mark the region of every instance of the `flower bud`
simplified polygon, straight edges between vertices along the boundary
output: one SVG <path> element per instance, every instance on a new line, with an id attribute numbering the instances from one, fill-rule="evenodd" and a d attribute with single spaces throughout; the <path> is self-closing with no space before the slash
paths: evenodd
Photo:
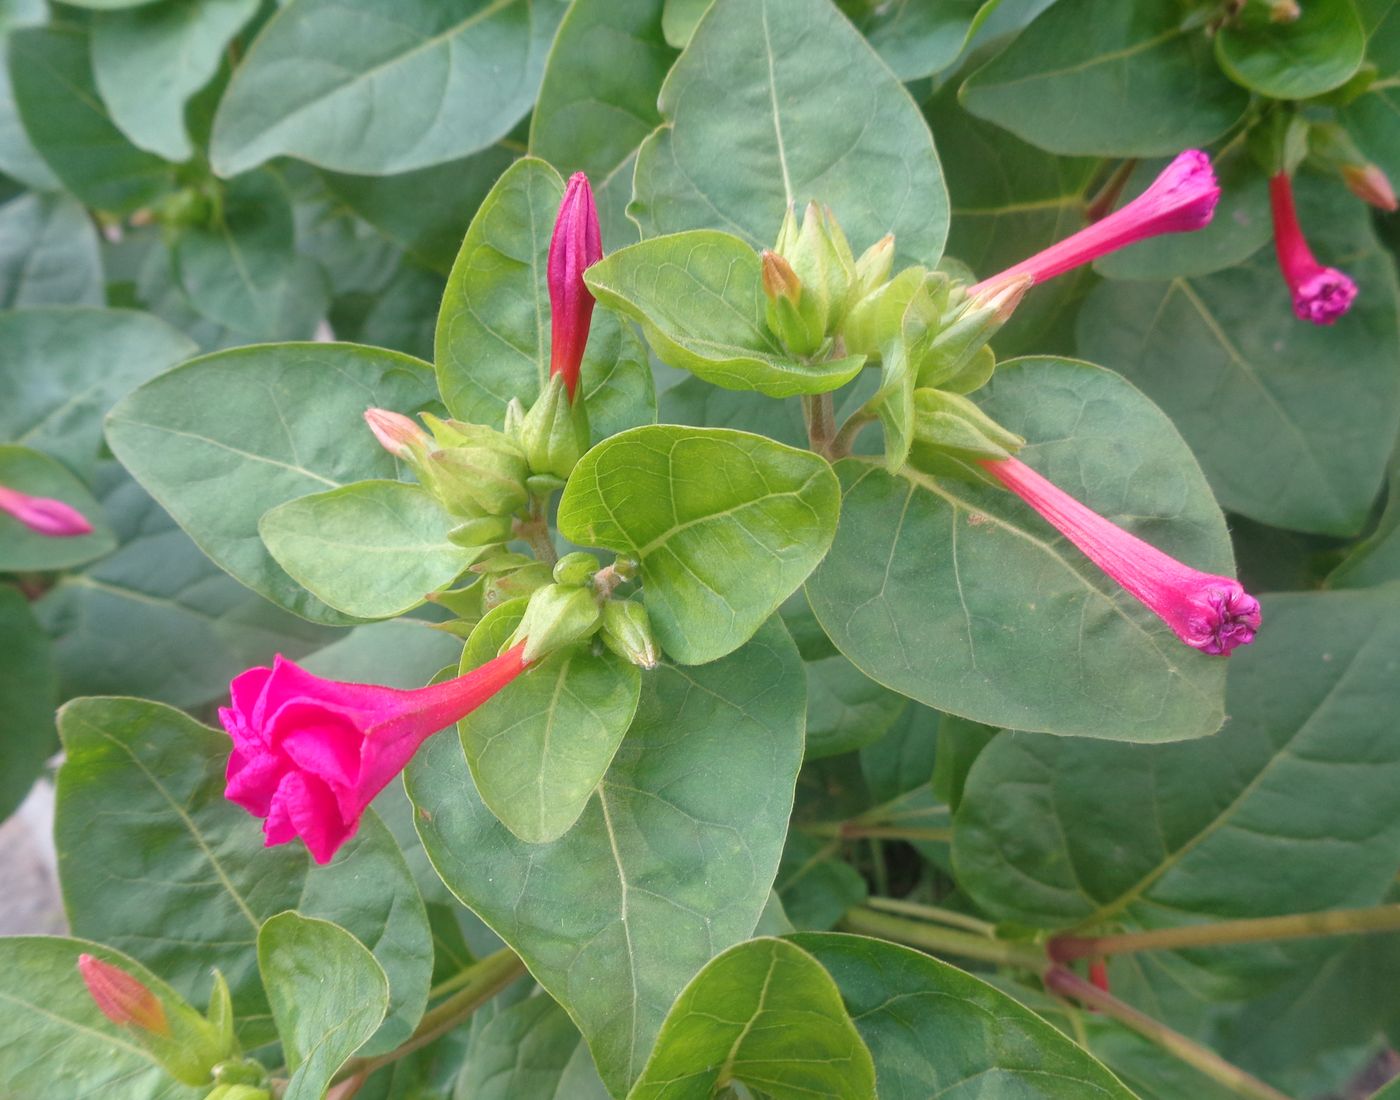
<path id="1" fill-rule="evenodd" d="M 876 288 L 851 307 L 841 330 L 848 352 L 870 356 L 879 355 L 890 341 L 901 336 L 904 317 L 911 302 L 924 288 L 927 281 L 941 279 L 920 267 L 910 267 L 901 272 L 893 279 Z"/>
<path id="2" fill-rule="evenodd" d="M 407 459 L 418 450 L 427 451 L 430 441 L 428 435 L 412 419 L 399 413 L 384 409 L 371 407 L 364 412 L 364 419 L 383 448 L 395 457 Z"/>
<path id="3" fill-rule="evenodd" d="M 659 664 L 660 652 L 651 630 L 649 617 L 643 604 L 630 600 L 608 600 L 603 607 L 600 637 L 606 646 L 619 656 L 644 669 L 654 669 Z"/>
<path id="4" fill-rule="evenodd" d="M 584 640 L 596 631 L 601 621 L 601 610 L 592 592 L 587 589 L 556 584 L 547 584 L 532 594 L 524 615 L 508 645 L 512 646 L 525 642 L 523 658 L 527 663 L 536 661 L 562 648 Z"/>
<path id="5" fill-rule="evenodd" d="M 448 533 L 448 539 L 456 545 L 468 548 L 486 547 L 509 541 L 513 533 L 513 522 L 511 516 L 484 516 L 472 519 L 451 529 Z"/>
<path id="6" fill-rule="evenodd" d="M 557 217 L 548 255 L 547 278 L 551 308 L 551 377 L 562 378 L 570 402 L 575 396 L 595 302 L 584 281 L 584 270 L 602 258 L 600 230 L 594 199 L 586 176 L 580 172 L 570 177 Z"/>
<path id="7" fill-rule="evenodd" d="M 854 277 L 848 297 L 848 308 L 886 282 L 892 269 L 894 258 L 894 234 L 888 234 L 865 251 L 855 264 Z"/>
<path id="8" fill-rule="evenodd" d="M 528 500 L 525 483 L 528 472 L 525 456 L 519 445 L 503 433 L 484 426 L 442 420 L 424 413 L 424 419 L 432 430 L 435 448 L 420 455 L 416 444 L 409 459 L 420 479 L 450 513 L 471 518 L 508 515 L 524 507 Z"/>
<path id="9" fill-rule="evenodd" d="M 92 533 L 94 527 L 79 511 L 66 503 L 57 499 L 32 496 L 15 489 L 0 486 L 0 512 L 7 513 L 23 525 L 38 534 L 48 537 L 75 537 Z"/>
<path id="10" fill-rule="evenodd" d="M 1386 174 L 1374 163 L 1344 165 L 1341 169 L 1342 178 L 1350 191 L 1364 202 L 1384 211 L 1393 212 L 1400 208 L 1395 192 Z"/>
<path id="11" fill-rule="evenodd" d="M 762 285 L 767 299 L 766 320 L 769 330 L 780 339 L 790 353 L 804 357 L 813 355 L 821 348 L 826 336 L 826 318 L 814 296 L 804 295 L 801 281 L 786 260 L 776 252 L 765 250 L 762 254 Z"/>
<path id="12" fill-rule="evenodd" d="M 92 998 L 100 1011 L 112 1022 L 164 1037 L 170 1036 L 170 1029 L 163 1006 L 157 996 L 136 977 L 89 954 L 80 954 L 78 961 L 78 968 Z"/>
<path id="13" fill-rule="evenodd" d="M 541 498 L 547 498 L 555 492 L 562 490 L 567 484 L 567 480 L 551 474 L 533 474 L 526 478 L 526 487 L 528 492 L 532 497 Z"/>
<path id="14" fill-rule="evenodd" d="M 844 315 L 855 274 L 855 262 L 845 236 L 830 210 L 812 202 L 806 207 L 800 227 L 790 207 L 787 213 L 774 250 L 789 266 L 801 290 L 800 308 L 803 327 L 811 344 L 811 333 L 820 333 L 817 344 L 838 327 Z M 776 303 L 782 299 L 769 294 L 775 310 L 782 311 Z"/>
<path id="15" fill-rule="evenodd" d="M 271 1100 L 271 1094 L 265 1089 L 243 1084 L 234 1084 L 230 1085 L 218 1085 L 204 1100 Z"/>
<path id="16" fill-rule="evenodd" d="M 914 436 L 917 442 L 964 457 L 1000 459 L 1010 457 L 1024 444 L 1024 439 L 997 424 L 969 399 L 961 395 L 933 389 L 917 389 L 915 394 Z"/>
<path id="17" fill-rule="evenodd" d="M 594 555 L 583 551 L 578 551 L 563 555 L 554 566 L 552 574 L 555 582 L 562 585 L 577 587 L 586 584 L 600 568 L 600 563 Z"/>
<path id="18" fill-rule="evenodd" d="M 1030 275 L 1021 275 L 995 284 L 971 296 L 957 315 L 939 330 L 919 353 L 916 365 L 919 387 L 939 387 L 946 381 L 959 375 L 973 358 L 1008 320 L 1034 281 Z"/>
<path id="19" fill-rule="evenodd" d="M 519 436 L 531 474 L 550 474 L 566 480 L 577 462 L 588 449 L 590 436 L 587 418 L 583 403 L 572 404 L 564 381 L 560 375 L 553 374 L 541 395 L 526 415 Z"/>

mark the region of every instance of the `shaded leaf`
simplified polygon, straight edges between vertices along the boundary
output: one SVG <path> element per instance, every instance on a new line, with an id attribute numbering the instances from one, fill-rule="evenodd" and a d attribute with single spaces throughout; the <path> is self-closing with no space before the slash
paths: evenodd
<path id="1" fill-rule="evenodd" d="M 0 254 L 0 307 L 9 308 L 50 305 L 102 305 L 106 299 L 97 231 L 80 203 L 68 196 L 25 194 L 0 207 L 0 240 L 4 240 L 4 250 Z"/>

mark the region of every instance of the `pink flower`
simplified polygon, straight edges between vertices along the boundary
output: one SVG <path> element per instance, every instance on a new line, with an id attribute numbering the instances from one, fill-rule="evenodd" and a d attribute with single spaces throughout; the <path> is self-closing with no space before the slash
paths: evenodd
<path id="1" fill-rule="evenodd" d="M 227 767 L 226 797 L 265 821 L 264 830 L 268 847 L 300 836 L 318 863 L 326 863 L 356 830 L 365 807 L 403 768 L 426 739 L 452 725 L 502 689 L 524 670 L 523 642 L 464 676 L 416 690 L 324 680 L 277 655 L 273 668 L 257 667 L 243 672 L 231 682 L 231 706 L 219 710 L 220 719 L 234 743 Z"/>
<path id="2" fill-rule="evenodd" d="M 1232 578 L 1203 573 L 1187 566 L 1118 527 L 1073 498 L 1015 458 L 981 460 L 982 467 L 1037 512 L 1089 557 L 1095 564 L 1167 624 L 1184 643 L 1210 654 L 1228 654 L 1234 647 L 1251 643 L 1260 624 L 1260 605 Z"/>
<path id="3" fill-rule="evenodd" d="M 132 1027 L 161 1036 L 169 1036 L 170 1030 L 164 1009 L 158 997 L 136 977 L 89 954 L 80 954 L 78 961 L 78 968 L 90 995 L 102 1014 L 115 1023 Z"/>
<path id="4" fill-rule="evenodd" d="M 91 523 L 79 512 L 68 504 L 56 499 L 32 496 L 11 488 L 0 486 L 0 510 L 9 514 L 22 524 L 39 534 L 51 537 L 71 537 L 89 534 L 94 530 Z"/>
<path id="5" fill-rule="evenodd" d="M 551 307 L 552 330 L 550 374 L 562 375 L 571 401 L 575 394 L 595 302 L 584 281 L 583 272 L 602 257 L 601 235 L 594 200 L 586 175 L 580 172 L 570 178 L 558 213 L 548 256 L 547 277 Z"/>
<path id="6" fill-rule="evenodd" d="M 1037 284 L 1118 249 L 1152 236 L 1199 229 L 1209 224 L 1221 193 L 1206 153 L 1190 149 L 1178 155 L 1139 197 L 1076 233 L 1012 267 L 969 288 L 969 295 L 1014 276 L 1031 275 Z"/>
<path id="7" fill-rule="evenodd" d="M 1314 257 L 1303 235 L 1298 222 L 1290 177 L 1286 172 L 1280 172 L 1270 179 L 1270 191 L 1275 247 L 1280 267 L 1292 294 L 1293 309 L 1297 317 L 1319 325 L 1330 324 L 1348 311 L 1357 293 L 1357 286 L 1346 274 L 1334 268 L 1321 266 Z"/>

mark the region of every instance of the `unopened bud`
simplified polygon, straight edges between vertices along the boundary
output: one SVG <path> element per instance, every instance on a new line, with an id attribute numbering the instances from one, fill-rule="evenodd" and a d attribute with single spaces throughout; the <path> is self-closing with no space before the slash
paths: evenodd
<path id="1" fill-rule="evenodd" d="M 586 589 L 555 584 L 548 584 L 533 593 L 522 619 L 507 646 L 526 642 L 522 658 L 527 663 L 534 662 L 566 646 L 582 641 L 596 631 L 601 620 L 601 610 L 592 592 Z"/>
<path id="2" fill-rule="evenodd" d="M 970 400 L 962 395 L 931 389 L 915 390 L 914 436 L 918 443 L 963 456 L 978 458 L 1008 458 L 1024 445 L 1024 439 L 999 425 Z"/>
<path id="3" fill-rule="evenodd" d="M 1397 197 L 1385 172 L 1373 163 L 1351 164 L 1342 167 L 1341 172 L 1345 184 L 1354 195 L 1371 205 L 1387 212 L 1394 212 L 1397 208 Z"/>
<path id="4" fill-rule="evenodd" d="M 648 613 L 640 602 L 629 600 L 610 600 L 604 603 L 600 636 L 605 645 L 619 656 L 644 669 L 654 669 L 659 664 L 660 652 L 651 630 Z"/>
<path id="5" fill-rule="evenodd" d="M 868 248 L 855 263 L 855 274 L 848 300 L 848 305 L 852 306 L 872 291 L 886 282 L 892 269 L 894 258 L 894 234 L 888 234 Z"/>
<path id="6" fill-rule="evenodd" d="M 590 433 L 583 401 L 572 405 L 562 375 L 553 374 L 539 398 L 525 416 L 519 436 L 531 474 L 550 474 L 565 480 L 589 446 Z"/>
<path id="7" fill-rule="evenodd" d="M 503 430 L 505 434 L 513 438 L 517 438 L 524 422 L 525 410 L 519 398 L 513 396 L 507 404 L 504 415 L 504 423 Z"/>
<path id="8" fill-rule="evenodd" d="M 568 182 L 559 210 L 548 254 L 547 277 L 551 308 L 551 377 L 559 377 L 564 381 L 569 401 L 575 397 L 595 301 L 584 280 L 584 270 L 602 258 L 600 228 L 595 203 L 587 177 L 581 172 L 573 175 Z"/>
<path id="9" fill-rule="evenodd" d="M 558 477 L 552 474 L 533 474 L 526 478 L 526 488 L 531 497 L 546 498 L 563 489 L 567 483 L 566 479 Z"/>
<path id="10" fill-rule="evenodd" d="M 419 478 L 451 514 L 472 518 L 508 515 L 524 507 L 528 499 L 525 483 L 528 472 L 525 456 L 518 444 L 503 433 L 484 426 L 441 420 L 424 413 L 424 418 L 432 430 L 435 449 L 421 456 L 416 447 L 410 459 Z"/>
<path id="11" fill-rule="evenodd" d="M 244 1084 L 218 1085 L 204 1100 L 270 1100 L 270 1094 L 266 1089 Z"/>
<path id="12" fill-rule="evenodd" d="M 395 457 L 408 458 L 413 452 L 415 447 L 425 449 L 429 446 L 429 436 L 412 419 L 399 413 L 384 409 L 371 407 L 364 412 L 364 419 L 382 447 Z"/>
<path id="13" fill-rule="evenodd" d="M 546 564 L 527 558 L 527 564 L 497 572 L 488 573 L 482 583 L 482 610 L 487 611 L 509 600 L 529 596 L 552 582 L 551 570 Z"/>
<path id="14" fill-rule="evenodd" d="M 802 285 L 793 269 L 780 254 L 770 250 L 765 250 L 761 253 L 762 273 L 762 283 L 765 294 L 771 301 L 781 298 L 785 298 L 795 305 L 800 301 Z"/>
<path id="15" fill-rule="evenodd" d="M 920 350 L 917 366 L 919 386 L 936 388 L 961 374 L 967 366 L 1011 316 L 1034 281 L 1030 275 L 1020 275 L 994 283 L 972 295 L 957 315 L 934 335 L 925 348 Z"/>
<path id="16" fill-rule="evenodd" d="M 101 1013 L 114 1023 L 165 1037 L 171 1033 L 163 1006 L 157 996 L 136 977 L 89 954 L 80 954 L 78 961 L 78 968 L 92 998 Z"/>
<path id="17" fill-rule="evenodd" d="M 578 551 L 564 555 L 555 563 L 552 574 L 555 582 L 562 585 L 577 587 L 585 584 L 600 569 L 600 563 L 594 555 L 583 551 Z"/>
<path id="18" fill-rule="evenodd" d="M 448 533 L 448 539 L 456 545 L 468 548 L 486 547 L 509 541 L 513 533 L 513 522 L 511 516 L 484 516 L 470 520 L 451 529 Z"/>
<path id="19" fill-rule="evenodd" d="M 1270 22 L 1277 24 L 1285 24 L 1295 22 L 1301 17 L 1301 9 L 1296 0 L 1271 0 L 1269 18 Z"/>
<path id="20" fill-rule="evenodd" d="M 874 289 L 851 308 L 844 322 L 842 333 L 848 351 L 854 354 L 879 355 L 890 341 L 902 336 L 904 316 L 911 302 L 924 286 L 929 274 L 924 268 L 913 267 L 903 270 L 893 279 Z"/>

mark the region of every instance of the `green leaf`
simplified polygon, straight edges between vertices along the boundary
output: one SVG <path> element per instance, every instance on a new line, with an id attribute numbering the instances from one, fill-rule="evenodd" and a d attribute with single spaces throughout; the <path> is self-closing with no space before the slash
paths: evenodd
<path id="1" fill-rule="evenodd" d="M 218 966 L 230 983 L 242 1042 L 250 1049 L 274 1038 L 252 948 L 265 919 L 289 908 L 337 922 L 370 947 L 391 979 L 390 1015 L 367 1051 L 381 1054 L 408 1038 L 424 1009 L 432 966 L 431 939 L 424 907 L 395 841 L 371 811 L 335 862 L 316 868 L 300 844 L 264 849 L 259 821 L 223 798 L 229 739 L 170 708 L 137 699 L 76 700 L 62 708 L 59 725 L 67 757 L 58 777 L 55 834 L 66 910 L 75 932 L 113 944 L 155 967 L 192 1000 L 204 995 L 210 966 Z"/>
<path id="2" fill-rule="evenodd" d="M 1326 580 L 1329 587 L 1362 588 L 1400 579 L 1400 454 L 1392 458 L 1390 476 L 1384 509 L 1374 530 L 1348 554 Z"/>
<path id="3" fill-rule="evenodd" d="M 63 185 L 34 147 L 23 126 L 14 97 L 9 69 L 8 49 L 0 49 L 0 171 L 22 185 L 36 191 L 58 191 Z M 48 12 L 46 3 L 32 26 L 47 21 Z"/>
<path id="4" fill-rule="evenodd" d="M 928 787 L 935 770 L 935 749 L 938 745 L 943 723 L 961 721 L 911 701 L 884 737 L 860 750 L 860 766 L 871 800 L 876 804 L 888 802 L 910 791 Z"/>
<path id="5" fill-rule="evenodd" d="M 535 401 L 549 377 L 550 313 L 547 279 L 548 248 L 563 191 L 563 182 L 553 168 L 538 159 L 524 157 L 502 175 L 477 211 L 452 270 L 438 322 L 435 356 L 439 387 L 450 414 L 460 419 L 501 427 L 508 400 L 517 396 L 527 408 Z M 594 441 L 656 418 L 648 356 L 630 326 L 605 309 L 594 312 L 581 375 Z"/>
<path id="6" fill-rule="evenodd" d="M 1366 48 L 1367 37 L 1353 0 L 1316 0 L 1301 7 L 1301 16 L 1290 22 L 1258 21 L 1258 25 L 1226 24 L 1215 37 L 1215 56 L 1224 72 L 1243 87 L 1274 99 L 1307 99 L 1344 85 L 1359 70 Z"/>
<path id="7" fill-rule="evenodd" d="M 589 175 L 598 208 L 605 249 L 609 251 L 638 240 L 637 226 L 626 218 L 625 208 L 632 195 L 632 178 L 638 146 L 662 120 L 656 103 L 664 79 L 676 56 L 662 32 L 663 0 L 576 0 L 562 22 L 549 57 L 531 123 L 530 151 L 567 175 L 579 170 Z M 597 58 L 606 56 L 607 64 L 600 66 Z"/>
<path id="8" fill-rule="evenodd" d="M 359 215 L 432 271 L 448 275 L 474 214 L 497 179 L 515 159 L 516 153 L 499 142 L 465 159 L 392 176 L 357 176 L 323 171 L 322 176 L 329 190 Z"/>
<path id="9" fill-rule="evenodd" d="M 11 1097 L 100 1097 L 104 1100 L 197 1100 L 208 1091 L 179 1085 L 160 1068 L 126 1030 L 106 1019 L 90 996 L 77 968 L 79 954 L 88 953 L 133 975 L 171 1009 L 180 1000 L 172 989 L 134 960 L 110 948 L 77 939 L 42 936 L 11 936 L 0 938 L 0 1094 Z"/>
<path id="10" fill-rule="evenodd" d="M 993 916 L 1042 927 L 1171 927 L 1185 922 L 1263 916 L 1379 903 L 1393 879 L 1395 846 L 1400 840 L 1400 749 L 1388 732 L 1400 685 L 1393 672 L 1400 639 L 1400 585 L 1358 592 L 1266 596 L 1259 640 L 1230 659 L 1229 724 L 1213 738 L 1177 745 L 1118 746 L 1017 733 L 1001 734 L 985 748 L 972 769 L 955 821 L 954 858 L 959 883 Z M 1233 976 L 1297 965 L 1267 946 L 1201 955 L 1162 953 L 1152 959 L 1179 985 L 1206 988 L 1202 1002 L 1220 997 Z"/>
<path id="11" fill-rule="evenodd" d="M 94 528 L 91 533 L 79 536 L 53 537 L 35 532 L 6 512 L 0 510 L 0 572 L 56 571 L 73 567 L 109 553 L 116 545 L 115 537 L 105 522 L 100 508 L 87 489 L 65 466 L 46 455 L 21 446 L 0 445 L 0 485 L 35 496 L 57 499 L 77 509 Z"/>
<path id="12" fill-rule="evenodd" d="M 1013 495 L 989 486 L 913 472 L 894 477 L 858 459 L 837 464 L 845 492 L 837 540 L 806 588 L 817 617 L 842 652 L 876 681 L 939 709 L 993 725 L 1130 741 L 1170 740 L 1209 735 L 1222 723 L 1225 662 L 1190 648 Z M 1076 499 L 1197 569 L 1229 574 L 1233 567 L 1225 525 L 1197 464 L 1167 418 L 1121 378 L 1087 364 L 1055 359 L 1022 359 L 1003 365 L 979 397 L 984 412 L 1028 441 L 1020 457 Z"/>
<path id="13" fill-rule="evenodd" d="M 357 619 L 393 618 L 423 604 L 428 593 L 447 587 L 479 556 L 479 551 L 455 545 L 447 536 L 461 521 L 448 513 L 431 493 L 418 486 L 396 481 L 362 481 L 289 501 L 263 514 L 257 526 L 269 553 L 296 581 L 329 606 Z"/>
<path id="14" fill-rule="evenodd" d="M 837 483 L 827 463 L 818 456 L 754 435 L 726 430 L 658 426 L 633 429 L 594 447 L 575 468 L 559 505 L 558 524 L 561 533 L 580 545 L 603 547 L 638 559 L 647 608 L 658 641 L 667 654 L 680 664 L 702 664 L 728 654 L 749 639 L 822 559 L 833 535 L 839 504 Z"/>
<path id="15" fill-rule="evenodd" d="M 1078 338 L 1083 355 L 1125 374 L 1170 415 L 1202 463 L 1220 504 L 1263 523 L 1317 533 L 1350 535 L 1359 532 L 1381 483 L 1400 414 L 1400 377 L 1394 369 L 1397 338 L 1397 285 L 1392 264 L 1376 243 L 1365 208 L 1330 181 L 1298 178 L 1300 218 L 1322 263 L 1337 258 L 1363 289 L 1349 313 L 1330 326 L 1320 327 L 1296 319 L 1271 249 L 1260 252 L 1245 264 L 1211 275 L 1154 283 L 1111 282 L 1095 289 L 1078 318 Z"/>
<path id="16" fill-rule="evenodd" d="M 1349 133 L 1363 153 L 1384 170 L 1392 181 L 1400 179 L 1400 81 L 1392 77 L 1375 86 L 1339 112 L 1340 118 Z M 1395 67 L 1400 71 L 1400 60 Z"/>
<path id="17" fill-rule="evenodd" d="M 827 930 L 835 926 L 850 908 L 865 902 L 869 893 L 865 880 L 857 869 L 839 856 L 837 843 L 823 841 L 794 829 L 789 833 L 775 886 L 776 894 L 793 926 L 805 930 Z"/>
<path id="18" fill-rule="evenodd" d="M 0 741 L 0 821 L 6 818 L 21 804 L 54 749 L 53 706 L 57 687 L 48 641 L 22 592 L 8 585 L 0 585 L 0 638 L 4 638 L 5 660 L 0 663 L 0 712 L 5 715 L 4 737 Z"/>
<path id="19" fill-rule="evenodd" d="M 636 718 L 596 796 L 572 830 L 550 845 L 528 845 L 515 838 L 479 800 L 458 744 L 442 737 L 429 742 L 407 769 L 406 780 L 420 837 L 443 881 L 522 956 L 532 972 L 580 1025 L 610 1091 L 619 1096 L 640 1070 L 666 1012 L 687 981 L 714 955 L 749 936 L 766 904 L 785 834 L 801 752 L 802 669 L 795 648 L 778 623 L 769 623 L 748 646 L 725 659 L 693 670 L 665 666 L 646 677 Z"/>
<path id="20" fill-rule="evenodd" d="M 120 214 L 128 213 L 160 196 L 172 180 L 168 164 L 130 144 L 104 111 L 90 65 L 88 35 L 71 26 L 21 28 L 8 35 L 9 64 L 16 105 L 27 133 L 35 148 L 69 191 L 88 206 Z"/>
<path id="21" fill-rule="evenodd" d="M 710 384 L 778 398 L 831 391 L 854 379 L 865 362 L 863 355 L 809 363 L 791 359 L 767 328 L 760 256 L 747 243 L 731 234 L 710 230 L 696 230 L 648 240 L 622 249 L 589 268 L 585 279 L 598 300 L 641 324 L 655 353 L 667 364 L 690 371 Z"/>
<path id="22" fill-rule="evenodd" d="M 945 715 L 938 728 L 936 763 L 933 770 L 931 784 L 934 795 L 947 805 L 948 809 L 955 813 L 961 802 L 968 774 L 975 761 L 999 730 L 994 727 L 972 722 L 952 715 Z"/>
<path id="23" fill-rule="evenodd" d="M 444 287 L 444 280 L 439 274 L 405 262 L 363 312 L 353 306 L 358 316 L 349 324 L 333 315 L 330 320 L 337 331 L 346 330 L 347 337 L 359 342 L 387 348 L 431 360 L 438 310 Z"/>
<path id="24" fill-rule="evenodd" d="M 373 1035 L 386 1013 L 389 992 L 387 976 L 372 954 L 347 931 L 328 921 L 305 917 L 295 912 L 284 912 L 267 920 L 258 935 L 258 965 L 292 1076 L 284 1094 L 285 1100 L 323 1100 L 334 1073 Z"/>
<path id="25" fill-rule="evenodd" d="M 945 0 L 941 3 L 932 4 L 919 0 L 896 0 L 871 6 L 871 11 L 855 22 L 873 47 L 900 80 L 907 82 L 930 76 L 947 68 L 956 60 L 972 35 L 1001 0 Z"/>
<path id="26" fill-rule="evenodd" d="M 0 237 L 6 244 L 0 259 L 0 307 L 7 308 L 50 305 L 102 305 L 106 299 L 97 232 L 81 203 L 68 196 L 24 194 L 0 207 Z"/>
<path id="27" fill-rule="evenodd" d="M 182 162 L 191 159 L 195 151 L 186 130 L 184 117 L 187 101 L 217 75 L 226 45 L 258 10 L 260 0 L 165 0 L 137 7 L 107 4 L 106 8 L 124 7 L 130 10 L 107 10 L 93 19 L 91 47 L 95 83 L 114 122 L 135 145 L 169 161 Z"/>
<path id="28" fill-rule="evenodd" d="M 534 1100 L 608 1100 L 609 1095 L 595 1069 L 586 1044 L 566 1012 L 547 994 L 540 992 L 506 1008 L 475 1032 L 457 1084 L 457 1095 L 472 1100 L 519 1100 L 525 1096 Z"/>
<path id="29" fill-rule="evenodd" d="M 410 414 L 433 403 L 432 381 L 426 364 L 399 353 L 347 344 L 285 344 L 239 348 L 194 359 L 141 387 L 113 410 L 108 422 L 108 441 L 117 457 L 214 561 L 241 582 L 281 606 L 315 622 L 338 625 L 351 621 L 302 589 L 274 560 L 257 534 L 259 517 L 280 503 L 356 481 L 394 476 L 401 467 L 382 449 L 362 421 L 363 410 L 374 405 Z"/>
<path id="30" fill-rule="evenodd" d="M 596 656 L 589 647 L 573 646 L 548 656 L 457 724 L 474 783 L 484 803 L 520 839 L 530 844 L 556 841 L 577 822 L 607 771 L 637 709 L 642 679 L 640 669 L 606 649 Z M 527 601 L 516 600 L 493 609 L 477 626 L 463 652 L 460 669 L 464 674 L 497 655 L 520 621 Z"/>
<path id="31" fill-rule="evenodd" d="M 102 441 L 102 419 L 110 407 L 133 387 L 195 352 L 195 346 L 179 332 L 154 317 L 130 311 L 46 308 L 0 313 L 0 438 L 46 452 L 85 476 L 93 470 Z"/>
<path id="32" fill-rule="evenodd" d="M 289 155 L 335 171 L 379 175 L 405 172 L 460 158 L 502 138 L 529 109 L 537 93 L 547 50 L 566 7 L 560 0 L 474 0 L 445 7 L 434 0 L 400 0 L 390 13 L 379 0 L 299 0 L 270 19 L 236 72 L 215 117 L 210 157 L 217 174 L 232 178 L 276 156 Z"/>
<path id="33" fill-rule="evenodd" d="M 773 1100 L 793 1100 L 800 1097 L 829 1096 L 852 1100 L 875 1100 L 875 1071 L 870 1054 L 845 1009 L 834 981 L 814 958 L 792 942 L 767 937 L 740 944 L 711 961 L 689 984 L 668 1014 L 646 1068 L 628 1100 L 705 1100 L 737 1082 Z"/>
<path id="34" fill-rule="evenodd" d="M 941 253 L 948 226 L 948 200 L 932 139 L 912 99 L 863 38 L 827 0 L 716 0 L 663 85 L 659 105 L 668 123 L 644 142 L 637 160 L 634 198 L 628 210 L 646 237 L 704 227 L 732 231 L 756 248 L 772 244 L 788 206 L 815 200 L 831 206 L 857 252 L 893 231 L 900 263 L 934 264 Z"/>
<path id="35" fill-rule="evenodd" d="M 666 41 L 675 49 L 683 49 L 688 43 L 697 25 L 711 4 L 711 0 L 664 0 L 663 23 L 663 31 Z"/>
<path id="36" fill-rule="evenodd" d="M 961 100 L 969 111 L 1050 152 L 1072 155 L 1163 156 L 1212 141 L 1232 126 L 1247 107 L 1248 95 L 1220 74 L 1210 53 L 1209 40 L 1200 28 L 1184 25 L 1182 7 L 1174 0 L 1146 0 L 1128 5 L 1115 0 L 1060 0 L 1041 15 L 1001 53 L 974 73 L 962 87 Z"/>
<path id="37" fill-rule="evenodd" d="M 753 392 L 720 389 L 692 375 L 666 391 L 661 398 L 659 418 L 663 423 L 726 428 L 766 435 L 779 442 L 795 447 L 807 447 L 808 434 L 799 402 L 771 400 Z"/>
<path id="38" fill-rule="evenodd" d="M 295 659 L 336 635 L 277 608 L 233 580 L 207 558 L 135 482 L 124 477 L 101 496 L 120 543 L 119 549 L 80 571 L 63 575 L 33 607 L 52 639 L 62 699 L 83 695 L 130 694 L 182 707 L 195 707 L 225 693 L 229 681 L 240 671 L 277 651 Z"/>
<path id="39" fill-rule="evenodd" d="M 902 946 L 858 936 L 808 933 L 791 936 L 789 941 L 807 951 L 830 973 L 874 1061 L 880 1097 L 979 1095 L 1085 1100 L 1092 1097 L 1133 1100 L 1133 1096 L 1102 1064 L 1029 1010 L 987 983 L 954 967 Z"/>
<path id="40" fill-rule="evenodd" d="M 813 759 L 849 752 L 876 741 L 886 733 L 903 712 L 908 700 L 868 678 L 844 657 L 837 655 L 807 664 L 808 692 L 806 758 Z"/>

